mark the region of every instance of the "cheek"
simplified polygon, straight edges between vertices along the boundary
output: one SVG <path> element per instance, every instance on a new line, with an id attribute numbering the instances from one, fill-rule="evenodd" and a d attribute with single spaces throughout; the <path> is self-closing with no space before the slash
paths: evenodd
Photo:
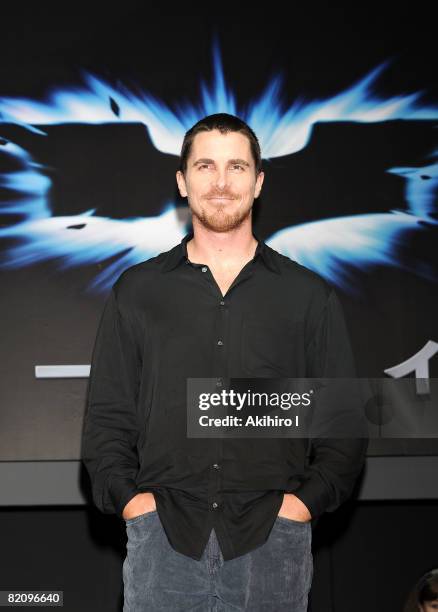
<path id="1" fill-rule="evenodd" d="M 254 187 L 251 183 L 245 182 L 237 182 L 232 186 L 237 194 L 244 198 L 247 198 L 252 196 L 254 192 Z"/>
<path id="2" fill-rule="evenodd" d="M 210 192 L 212 188 L 212 184 L 214 184 L 214 181 L 210 178 L 205 176 L 197 182 L 197 184 L 196 188 L 199 195 L 206 195 Z"/>
<path id="3" fill-rule="evenodd" d="M 199 200 L 201 200 L 205 195 L 208 191 L 208 186 L 206 185 L 197 184 L 191 186 L 189 193 L 192 197 L 192 199 Z"/>

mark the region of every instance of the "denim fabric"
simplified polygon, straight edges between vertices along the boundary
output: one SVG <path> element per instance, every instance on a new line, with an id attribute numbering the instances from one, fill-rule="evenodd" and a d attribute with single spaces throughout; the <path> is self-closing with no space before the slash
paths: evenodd
<path id="1" fill-rule="evenodd" d="M 312 532 L 310 522 L 304 523 L 277 516 L 267 541 L 252 551 L 228 561 L 224 561 L 214 529 L 212 529 L 208 543 L 200 560 L 193 559 L 174 550 L 168 540 L 156 509 L 126 521 L 127 537 L 127 553 L 123 565 L 124 599 L 123 612 L 195 611 L 204 612 L 242 611 L 261 612 L 306 612 L 313 573 L 313 559 L 311 549 Z"/>

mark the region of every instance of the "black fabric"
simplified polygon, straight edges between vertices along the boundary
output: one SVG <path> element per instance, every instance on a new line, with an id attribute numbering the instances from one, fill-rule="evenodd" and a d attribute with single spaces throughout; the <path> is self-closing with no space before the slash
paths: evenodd
<path id="1" fill-rule="evenodd" d="M 334 511 L 349 495 L 366 457 L 367 439 L 233 438 L 188 438 L 186 432 L 186 378 L 217 377 L 218 390 L 226 377 L 355 377 L 355 366 L 341 305 L 335 291 L 320 276 L 270 248 L 252 232 L 258 243 L 253 259 L 243 266 L 224 297 L 208 266 L 188 261 L 186 243 L 194 236 L 191 230 L 175 248 L 125 270 L 112 287 L 102 314 L 93 351 L 82 444 L 82 458 L 91 478 L 94 503 L 104 513 L 121 515 L 126 503 L 140 491 L 153 491 L 158 513 L 170 542 L 174 549 L 199 561 L 213 526 L 216 531 L 224 559 L 230 560 L 266 542 L 286 492 L 293 492 L 307 505 L 314 521 L 326 511 Z"/>

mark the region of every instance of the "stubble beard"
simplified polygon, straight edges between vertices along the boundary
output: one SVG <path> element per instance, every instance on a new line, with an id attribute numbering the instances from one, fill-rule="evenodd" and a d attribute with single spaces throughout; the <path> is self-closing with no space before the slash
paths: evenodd
<path id="1" fill-rule="evenodd" d="M 227 232 L 237 228 L 251 215 L 252 206 L 243 211 L 239 210 L 231 214 L 226 212 L 226 206 L 220 205 L 212 212 L 211 212 L 202 207 L 199 212 L 189 205 L 193 216 L 197 219 L 202 226 L 211 231 L 218 232 Z"/>

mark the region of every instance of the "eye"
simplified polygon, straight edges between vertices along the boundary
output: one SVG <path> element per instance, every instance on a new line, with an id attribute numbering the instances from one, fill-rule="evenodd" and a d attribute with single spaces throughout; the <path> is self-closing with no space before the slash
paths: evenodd
<path id="1" fill-rule="evenodd" d="M 231 167 L 236 168 L 243 169 L 243 166 L 239 164 L 233 164 L 233 166 Z"/>

